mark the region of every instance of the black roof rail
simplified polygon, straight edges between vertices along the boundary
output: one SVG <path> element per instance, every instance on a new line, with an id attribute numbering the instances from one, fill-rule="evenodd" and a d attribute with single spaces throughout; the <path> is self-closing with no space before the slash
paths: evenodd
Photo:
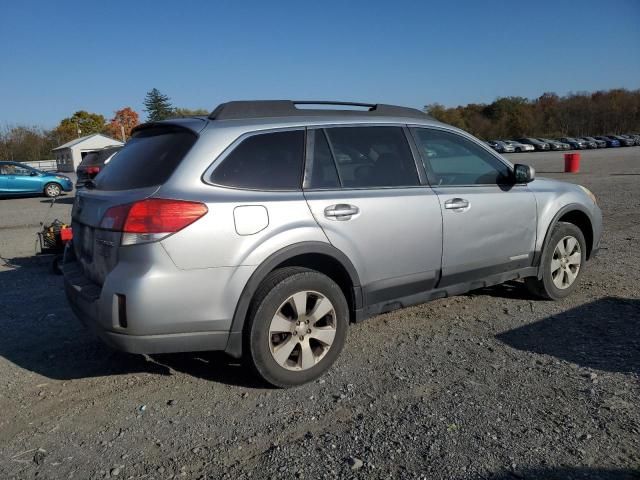
<path id="1" fill-rule="evenodd" d="M 256 100 L 252 101 L 232 101 L 221 104 L 207 117 L 212 120 L 220 120 L 298 116 L 329 116 L 342 115 L 347 116 L 360 115 L 409 117 L 422 119 L 431 118 L 426 113 L 414 108 L 404 107 L 392 105 L 333 101 L 312 101 L 306 100 L 302 101 L 282 100 Z M 312 106 L 361 107 L 361 109 L 298 108 L 297 105 Z"/>

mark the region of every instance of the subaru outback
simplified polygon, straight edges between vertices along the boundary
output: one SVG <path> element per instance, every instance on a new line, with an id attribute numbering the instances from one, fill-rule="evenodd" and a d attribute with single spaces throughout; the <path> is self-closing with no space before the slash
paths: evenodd
<path id="1" fill-rule="evenodd" d="M 211 350 L 221 350 L 245 360 L 260 377 L 278 387 L 294 386 L 316 379 L 331 366 L 344 346 L 349 323 L 404 307 L 520 278 L 531 292 L 546 299 L 561 299 L 575 290 L 586 263 L 597 251 L 602 227 L 601 212 L 592 193 L 582 186 L 534 177 L 533 167 L 511 163 L 470 134 L 432 119 L 419 110 L 386 105 L 280 101 L 252 101 L 223 103 L 208 116 L 148 123 L 137 127 L 126 144 L 88 188 L 78 191 L 72 212 L 74 239 L 66 248 L 63 268 L 66 294 L 76 315 L 111 346 L 129 352 L 146 354 Z"/>

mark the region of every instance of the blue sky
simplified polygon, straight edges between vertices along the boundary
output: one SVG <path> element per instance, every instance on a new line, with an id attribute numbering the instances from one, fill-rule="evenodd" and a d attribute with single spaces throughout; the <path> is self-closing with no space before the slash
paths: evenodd
<path id="1" fill-rule="evenodd" d="M 153 86 L 170 96 L 175 106 L 212 108 L 223 100 L 273 98 L 353 100 L 399 104 L 418 107 L 435 102 L 451 106 L 473 102 L 489 102 L 500 96 L 535 97 L 548 90 L 560 94 L 618 87 L 640 89 L 640 0 L 471 1 L 274 1 L 120 1 L 93 2 L 21 0 L 1 3 L 0 21 L 0 124 L 25 124 L 52 127 L 79 108 L 111 116 L 114 110 L 130 105 L 144 117 L 141 100 Z"/>

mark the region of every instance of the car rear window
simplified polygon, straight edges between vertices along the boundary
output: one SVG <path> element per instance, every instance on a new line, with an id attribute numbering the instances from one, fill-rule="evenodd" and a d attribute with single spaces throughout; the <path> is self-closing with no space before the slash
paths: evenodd
<path id="1" fill-rule="evenodd" d="M 112 155 L 116 152 L 120 150 L 120 147 L 116 148 L 111 148 L 93 152 L 88 153 L 81 162 L 79 166 L 83 167 L 94 166 L 99 166 L 103 165 L 106 160 Z"/>
<path id="2" fill-rule="evenodd" d="M 123 190 L 149 187 L 164 184 L 175 170 L 197 139 L 197 135 L 189 130 L 183 128 L 170 126 L 146 128 L 135 133 L 118 154 L 109 162 L 108 167 L 101 171 L 95 179 L 96 188 L 102 190 Z"/>

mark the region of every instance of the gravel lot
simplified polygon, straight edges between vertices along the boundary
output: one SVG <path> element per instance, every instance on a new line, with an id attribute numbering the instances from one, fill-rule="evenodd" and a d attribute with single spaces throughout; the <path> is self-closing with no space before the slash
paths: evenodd
<path id="1" fill-rule="evenodd" d="M 534 300 L 516 282 L 376 317 L 351 328 L 345 351 L 329 374 L 315 383 L 292 390 L 273 390 L 260 385 L 232 360 L 220 354 L 188 354 L 145 357 L 112 352 L 83 330 L 65 303 L 61 278 L 50 274 L 46 260 L 32 256 L 37 224 L 45 214 L 68 221 L 71 196 L 66 197 L 51 208 L 39 198 L 0 200 L 0 442 L 0 478 L 334 478 L 526 479 L 533 478 L 640 479 L 640 147 L 583 152 L 583 174 L 563 174 L 560 153 L 509 155 L 511 161 L 534 164 L 538 174 L 583 184 L 595 192 L 606 218 L 601 254 L 588 264 L 577 294 L 559 303 Z"/>

